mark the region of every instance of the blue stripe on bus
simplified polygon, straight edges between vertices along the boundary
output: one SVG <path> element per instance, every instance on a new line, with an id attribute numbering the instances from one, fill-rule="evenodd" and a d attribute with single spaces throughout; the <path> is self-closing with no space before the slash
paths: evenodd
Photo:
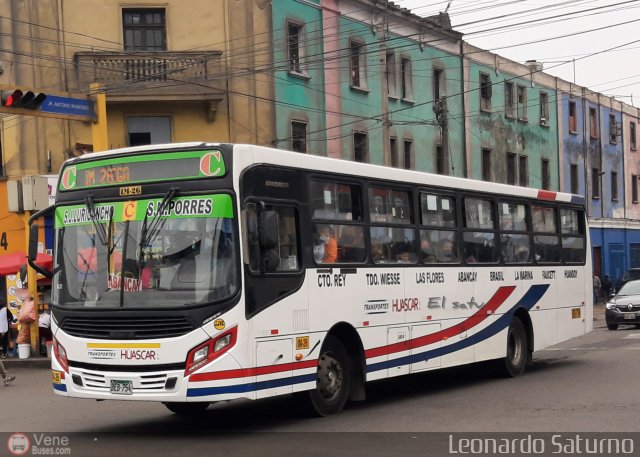
<path id="1" fill-rule="evenodd" d="M 476 344 L 497 334 L 509 326 L 514 311 L 521 307 L 528 311 L 535 305 L 549 288 L 548 284 L 542 285 L 534 285 L 529 290 L 513 308 L 503 315 L 497 320 L 479 332 L 463 340 L 453 344 L 420 353 L 368 365 L 367 372 L 369 373 L 381 370 L 419 362 L 449 354 L 466 348 Z"/>
<path id="2" fill-rule="evenodd" d="M 67 388 L 65 384 L 55 384 L 54 382 L 53 387 L 53 389 L 63 392 L 66 392 L 67 390 Z"/>
<path id="3" fill-rule="evenodd" d="M 476 344 L 495 335 L 507 327 L 511 321 L 513 313 L 520 308 L 530 310 L 541 298 L 549 288 L 549 284 L 533 285 L 527 292 L 510 310 L 484 329 L 462 341 L 440 348 L 383 362 L 367 365 L 367 373 L 418 362 L 452 353 Z M 318 374 L 312 374 L 281 378 L 253 383 L 216 387 L 193 388 L 187 389 L 187 397 L 197 397 L 235 393 L 243 393 L 315 381 Z"/>
<path id="4" fill-rule="evenodd" d="M 247 392 L 279 387 L 296 384 L 316 381 L 317 375 L 315 372 L 311 374 L 296 376 L 252 383 L 218 387 L 192 388 L 187 390 L 187 397 L 195 397 L 233 393 L 245 393 Z"/>

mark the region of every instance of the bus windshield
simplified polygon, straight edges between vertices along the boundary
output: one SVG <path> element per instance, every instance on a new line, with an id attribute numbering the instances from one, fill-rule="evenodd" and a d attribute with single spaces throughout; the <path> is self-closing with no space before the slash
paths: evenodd
<path id="1" fill-rule="evenodd" d="M 237 243 L 233 227 L 233 209 L 230 195 L 214 195 L 144 200 L 69 206 L 56 208 L 56 236 L 57 250 L 52 301 L 61 306 L 99 308 L 171 308 L 222 301 L 236 294 L 239 286 L 237 263 Z"/>

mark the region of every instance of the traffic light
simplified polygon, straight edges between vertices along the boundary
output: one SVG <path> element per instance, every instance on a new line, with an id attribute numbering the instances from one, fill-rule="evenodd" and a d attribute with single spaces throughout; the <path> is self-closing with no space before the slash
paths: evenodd
<path id="1" fill-rule="evenodd" d="M 2 91 L 1 102 L 1 106 L 9 108 L 20 108 L 24 109 L 35 110 L 39 108 L 46 98 L 46 94 L 29 91 L 24 92 L 21 90 L 18 89 L 10 91 Z"/>

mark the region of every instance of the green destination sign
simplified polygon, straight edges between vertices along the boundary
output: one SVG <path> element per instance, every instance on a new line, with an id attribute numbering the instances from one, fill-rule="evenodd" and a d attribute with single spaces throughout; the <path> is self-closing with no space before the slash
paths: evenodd
<path id="1" fill-rule="evenodd" d="M 158 181 L 170 181 L 199 178 L 223 177 L 226 173 L 225 165 L 221 152 L 216 150 L 186 151 L 126 156 L 117 156 L 112 158 L 65 165 L 60 181 L 59 190 L 64 191 L 109 186 L 117 186 Z"/>
<path id="2" fill-rule="evenodd" d="M 162 198 L 155 199 L 133 200 L 132 201 L 97 204 L 90 209 L 85 205 L 75 205 L 56 208 L 55 217 L 55 228 L 92 224 L 92 220 L 98 223 L 132 221 L 143 221 L 146 216 L 149 221 L 158 214 Z M 170 201 L 162 212 L 159 217 L 163 219 L 178 219 L 202 217 L 233 218 L 234 211 L 231 197 L 225 194 L 179 197 Z"/>

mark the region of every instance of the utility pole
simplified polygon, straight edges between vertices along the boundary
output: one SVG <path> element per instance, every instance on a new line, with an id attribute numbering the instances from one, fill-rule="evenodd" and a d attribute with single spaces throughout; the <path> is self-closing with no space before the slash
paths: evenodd
<path id="1" fill-rule="evenodd" d="M 387 35 L 387 2 L 385 2 L 383 15 L 381 21 L 375 25 L 377 35 L 379 39 L 379 51 L 381 82 L 382 135 L 383 137 L 383 164 L 386 166 L 391 166 L 390 135 L 390 129 L 388 95 L 389 97 L 387 62 L 387 49 L 386 45 Z M 394 67 L 391 71 L 395 71 Z"/>
<path id="2" fill-rule="evenodd" d="M 93 97 L 96 114 L 96 118 L 92 125 L 92 135 L 93 151 L 103 151 L 109 149 L 108 138 L 107 120 L 106 99 L 106 95 L 100 91 L 100 83 L 92 83 L 90 86 L 90 92 Z"/>

